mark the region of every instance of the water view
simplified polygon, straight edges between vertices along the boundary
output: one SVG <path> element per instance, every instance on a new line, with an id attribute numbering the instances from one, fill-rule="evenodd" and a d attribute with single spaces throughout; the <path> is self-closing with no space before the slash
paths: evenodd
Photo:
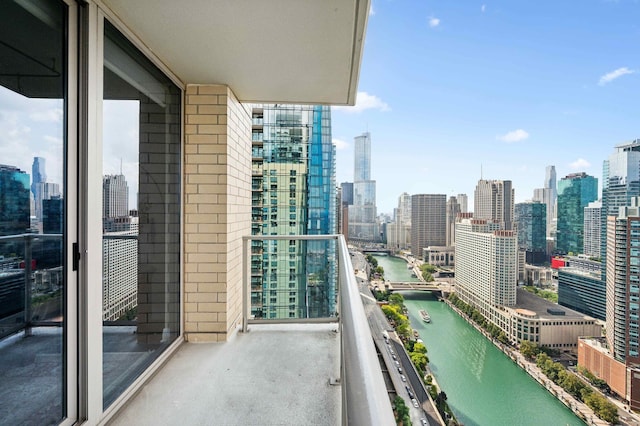
<path id="1" fill-rule="evenodd" d="M 584 425 L 582 421 L 552 395 L 531 378 L 470 325 L 449 308 L 445 303 L 439 302 L 429 293 L 404 292 L 405 301 L 413 328 L 417 330 L 427 346 L 431 369 L 436 379 L 448 397 L 448 403 L 461 423 L 470 425 Z M 391 257 L 377 256 L 378 263 L 385 269 L 385 278 L 391 281 L 409 281 L 410 275 L 403 260 Z M 417 314 L 421 308 L 429 312 L 432 322 L 426 325 Z"/>

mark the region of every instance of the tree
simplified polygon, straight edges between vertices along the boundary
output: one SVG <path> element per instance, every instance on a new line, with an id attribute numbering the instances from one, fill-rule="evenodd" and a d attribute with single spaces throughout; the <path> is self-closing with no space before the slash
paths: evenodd
<path id="1" fill-rule="evenodd" d="M 393 305 L 399 305 L 399 306 L 403 305 L 404 299 L 403 295 L 398 293 L 394 293 L 389 296 L 389 303 Z"/>
<path id="2" fill-rule="evenodd" d="M 413 350 L 411 351 L 415 352 L 425 354 L 427 353 L 427 349 L 425 345 L 423 343 L 417 342 L 416 342 L 413 347 Z"/>
<path id="3" fill-rule="evenodd" d="M 433 282 L 434 280 L 434 279 L 431 273 L 426 271 L 423 271 L 422 274 L 423 279 L 427 282 Z"/>
<path id="4" fill-rule="evenodd" d="M 536 344 L 527 340 L 522 340 L 520 343 L 520 351 L 525 358 L 530 359 L 531 359 L 539 353 L 539 350 Z"/>
<path id="5" fill-rule="evenodd" d="M 427 363 L 428 363 L 428 359 L 426 355 L 424 353 L 412 352 L 411 351 L 410 357 L 413 364 L 414 364 L 421 374 L 423 373 Z"/>

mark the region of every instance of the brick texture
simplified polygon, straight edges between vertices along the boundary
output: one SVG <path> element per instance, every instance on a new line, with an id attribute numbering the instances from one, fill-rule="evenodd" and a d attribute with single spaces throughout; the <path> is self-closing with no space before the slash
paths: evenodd
<path id="1" fill-rule="evenodd" d="M 197 342 L 224 341 L 241 326 L 242 314 L 242 236 L 250 234 L 251 158 L 251 119 L 249 110 L 240 104 L 229 88 L 223 85 L 189 85 L 186 91 L 185 114 L 184 208 L 184 286 L 185 336 L 188 341 Z"/>

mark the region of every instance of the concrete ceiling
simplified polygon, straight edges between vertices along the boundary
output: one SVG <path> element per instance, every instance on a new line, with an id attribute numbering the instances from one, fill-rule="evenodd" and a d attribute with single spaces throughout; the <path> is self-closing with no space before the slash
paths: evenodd
<path id="1" fill-rule="evenodd" d="M 102 0 L 122 21 L 184 84 L 227 84 L 241 102 L 297 103 L 351 105 L 355 102 L 370 0 L 191 0 L 187 1 L 165 0 Z"/>

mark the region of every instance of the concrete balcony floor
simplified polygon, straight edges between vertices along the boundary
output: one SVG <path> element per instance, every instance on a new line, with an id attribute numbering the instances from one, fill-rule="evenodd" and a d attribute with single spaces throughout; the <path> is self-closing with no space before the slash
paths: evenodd
<path id="1" fill-rule="evenodd" d="M 184 343 L 157 373 L 108 424 L 112 425 L 274 425 L 338 425 L 341 421 L 341 385 L 332 385 L 329 380 L 340 377 L 340 340 L 337 323 L 327 324 L 295 324 L 251 325 L 248 333 L 239 332 L 226 343 Z"/>

